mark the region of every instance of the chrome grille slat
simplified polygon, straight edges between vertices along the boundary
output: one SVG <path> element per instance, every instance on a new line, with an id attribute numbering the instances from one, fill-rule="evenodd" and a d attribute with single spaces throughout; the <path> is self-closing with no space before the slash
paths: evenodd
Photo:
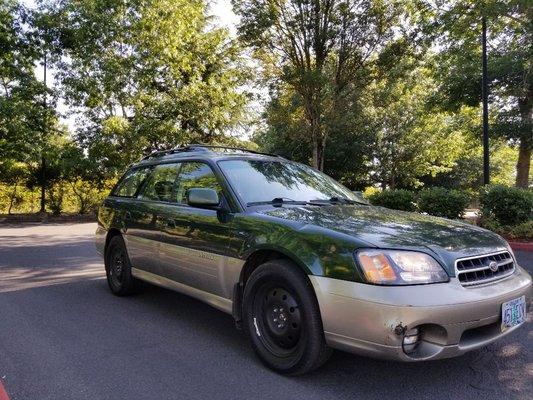
<path id="1" fill-rule="evenodd" d="M 456 275 L 462 285 L 467 286 L 478 285 L 496 281 L 504 278 L 512 274 L 515 269 L 514 260 L 508 251 L 502 251 L 500 252 L 459 259 L 455 262 Z M 498 268 L 496 271 L 492 271 L 489 266 L 489 262 L 496 262 Z"/>

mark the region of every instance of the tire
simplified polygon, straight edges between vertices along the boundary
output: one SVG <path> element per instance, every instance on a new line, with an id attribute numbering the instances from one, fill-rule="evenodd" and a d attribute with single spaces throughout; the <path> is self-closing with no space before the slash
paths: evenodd
<path id="1" fill-rule="evenodd" d="M 267 262 L 258 267 L 251 275 L 245 285 L 243 301 L 243 325 L 249 337 L 254 350 L 264 364 L 270 368 L 284 375 L 300 375 L 311 371 L 321 366 L 330 357 L 331 349 L 326 346 L 320 312 L 313 288 L 307 277 L 298 267 L 288 260 L 277 259 Z"/>
<path id="2" fill-rule="evenodd" d="M 124 241 L 121 235 L 117 235 L 112 238 L 107 246 L 105 260 L 105 268 L 108 285 L 112 293 L 118 296 L 125 296 L 137 292 L 139 287 L 139 281 L 134 278 L 131 273 L 131 266 Z"/>

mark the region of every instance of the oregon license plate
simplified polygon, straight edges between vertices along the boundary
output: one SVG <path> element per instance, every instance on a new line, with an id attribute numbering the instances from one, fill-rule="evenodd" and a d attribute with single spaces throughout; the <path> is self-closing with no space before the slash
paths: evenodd
<path id="1" fill-rule="evenodd" d="M 505 331 L 510 328 L 519 325 L 525 321 L 526 311 L 526 307 L 525 296 L 506 302 L 502 304 L 502 315 L 501 332 Z"/>

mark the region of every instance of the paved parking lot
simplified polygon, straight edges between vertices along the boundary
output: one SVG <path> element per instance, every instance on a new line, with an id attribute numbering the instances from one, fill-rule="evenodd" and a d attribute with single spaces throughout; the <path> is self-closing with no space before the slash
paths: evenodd
<path id="1" fill-rule="evenodd" d="M 322 369 L 302 377 L 286 378 L 265 369 L 255 357 L 242 332 L 235 330 L 231 317 L 189 297 L 153 287 L 134 297 L 119 298 L 110 294 L 106 285 L 102 261 L 95 251 L 91 240 L 96 224 L 73 224 L 69 225 L 0 226 L 0 378 L 12 400 L 105 399 L 276 399 L 335 400 L 346 399 L 533 399 L 533 335 L 531 314 L 524 328 L 497 343 L 455 359 L 409 364 L 380 361 L 337 352 Z M 533 253 L 517 252 L 520 263 L 533 272 Z"/>

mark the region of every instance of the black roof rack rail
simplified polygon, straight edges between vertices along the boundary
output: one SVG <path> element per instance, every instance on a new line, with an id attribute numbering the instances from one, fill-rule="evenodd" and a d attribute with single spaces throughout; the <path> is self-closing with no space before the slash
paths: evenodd
<path id="1" fill-rule="evenodd" d="M 282 158 L 281 156 L 274 154 L 267 153 L 251 150 L 244 148 L 228 146 L 216 145 L 194 144 L 188 145 L 171 149 L 158 151 L 153 152 L 146 156 L 142 158 L 142 161 L 155 157 L 159 157 L 171 154 L 183 152 L 200 151 L 207 151 L 219 149 L 221 150 L 240 151 L 244 153 L 250 153 L 269 156 Z"/>
<path id="2" fill-rule="evenodd" d="M 200 149 L 216 149 L 236 151 L 240 151 L 246 153 L 250 153 L 254 154 L 265 155 L 275 157 L 282 157 L 278 155 L 270 153 L 261 152 L 240 147 L 227 146 L 219 145 L 212 145 L 196 144 L 192 144 L 185 147 L 186 148 L 190 148 L 195 150 Z"/>

